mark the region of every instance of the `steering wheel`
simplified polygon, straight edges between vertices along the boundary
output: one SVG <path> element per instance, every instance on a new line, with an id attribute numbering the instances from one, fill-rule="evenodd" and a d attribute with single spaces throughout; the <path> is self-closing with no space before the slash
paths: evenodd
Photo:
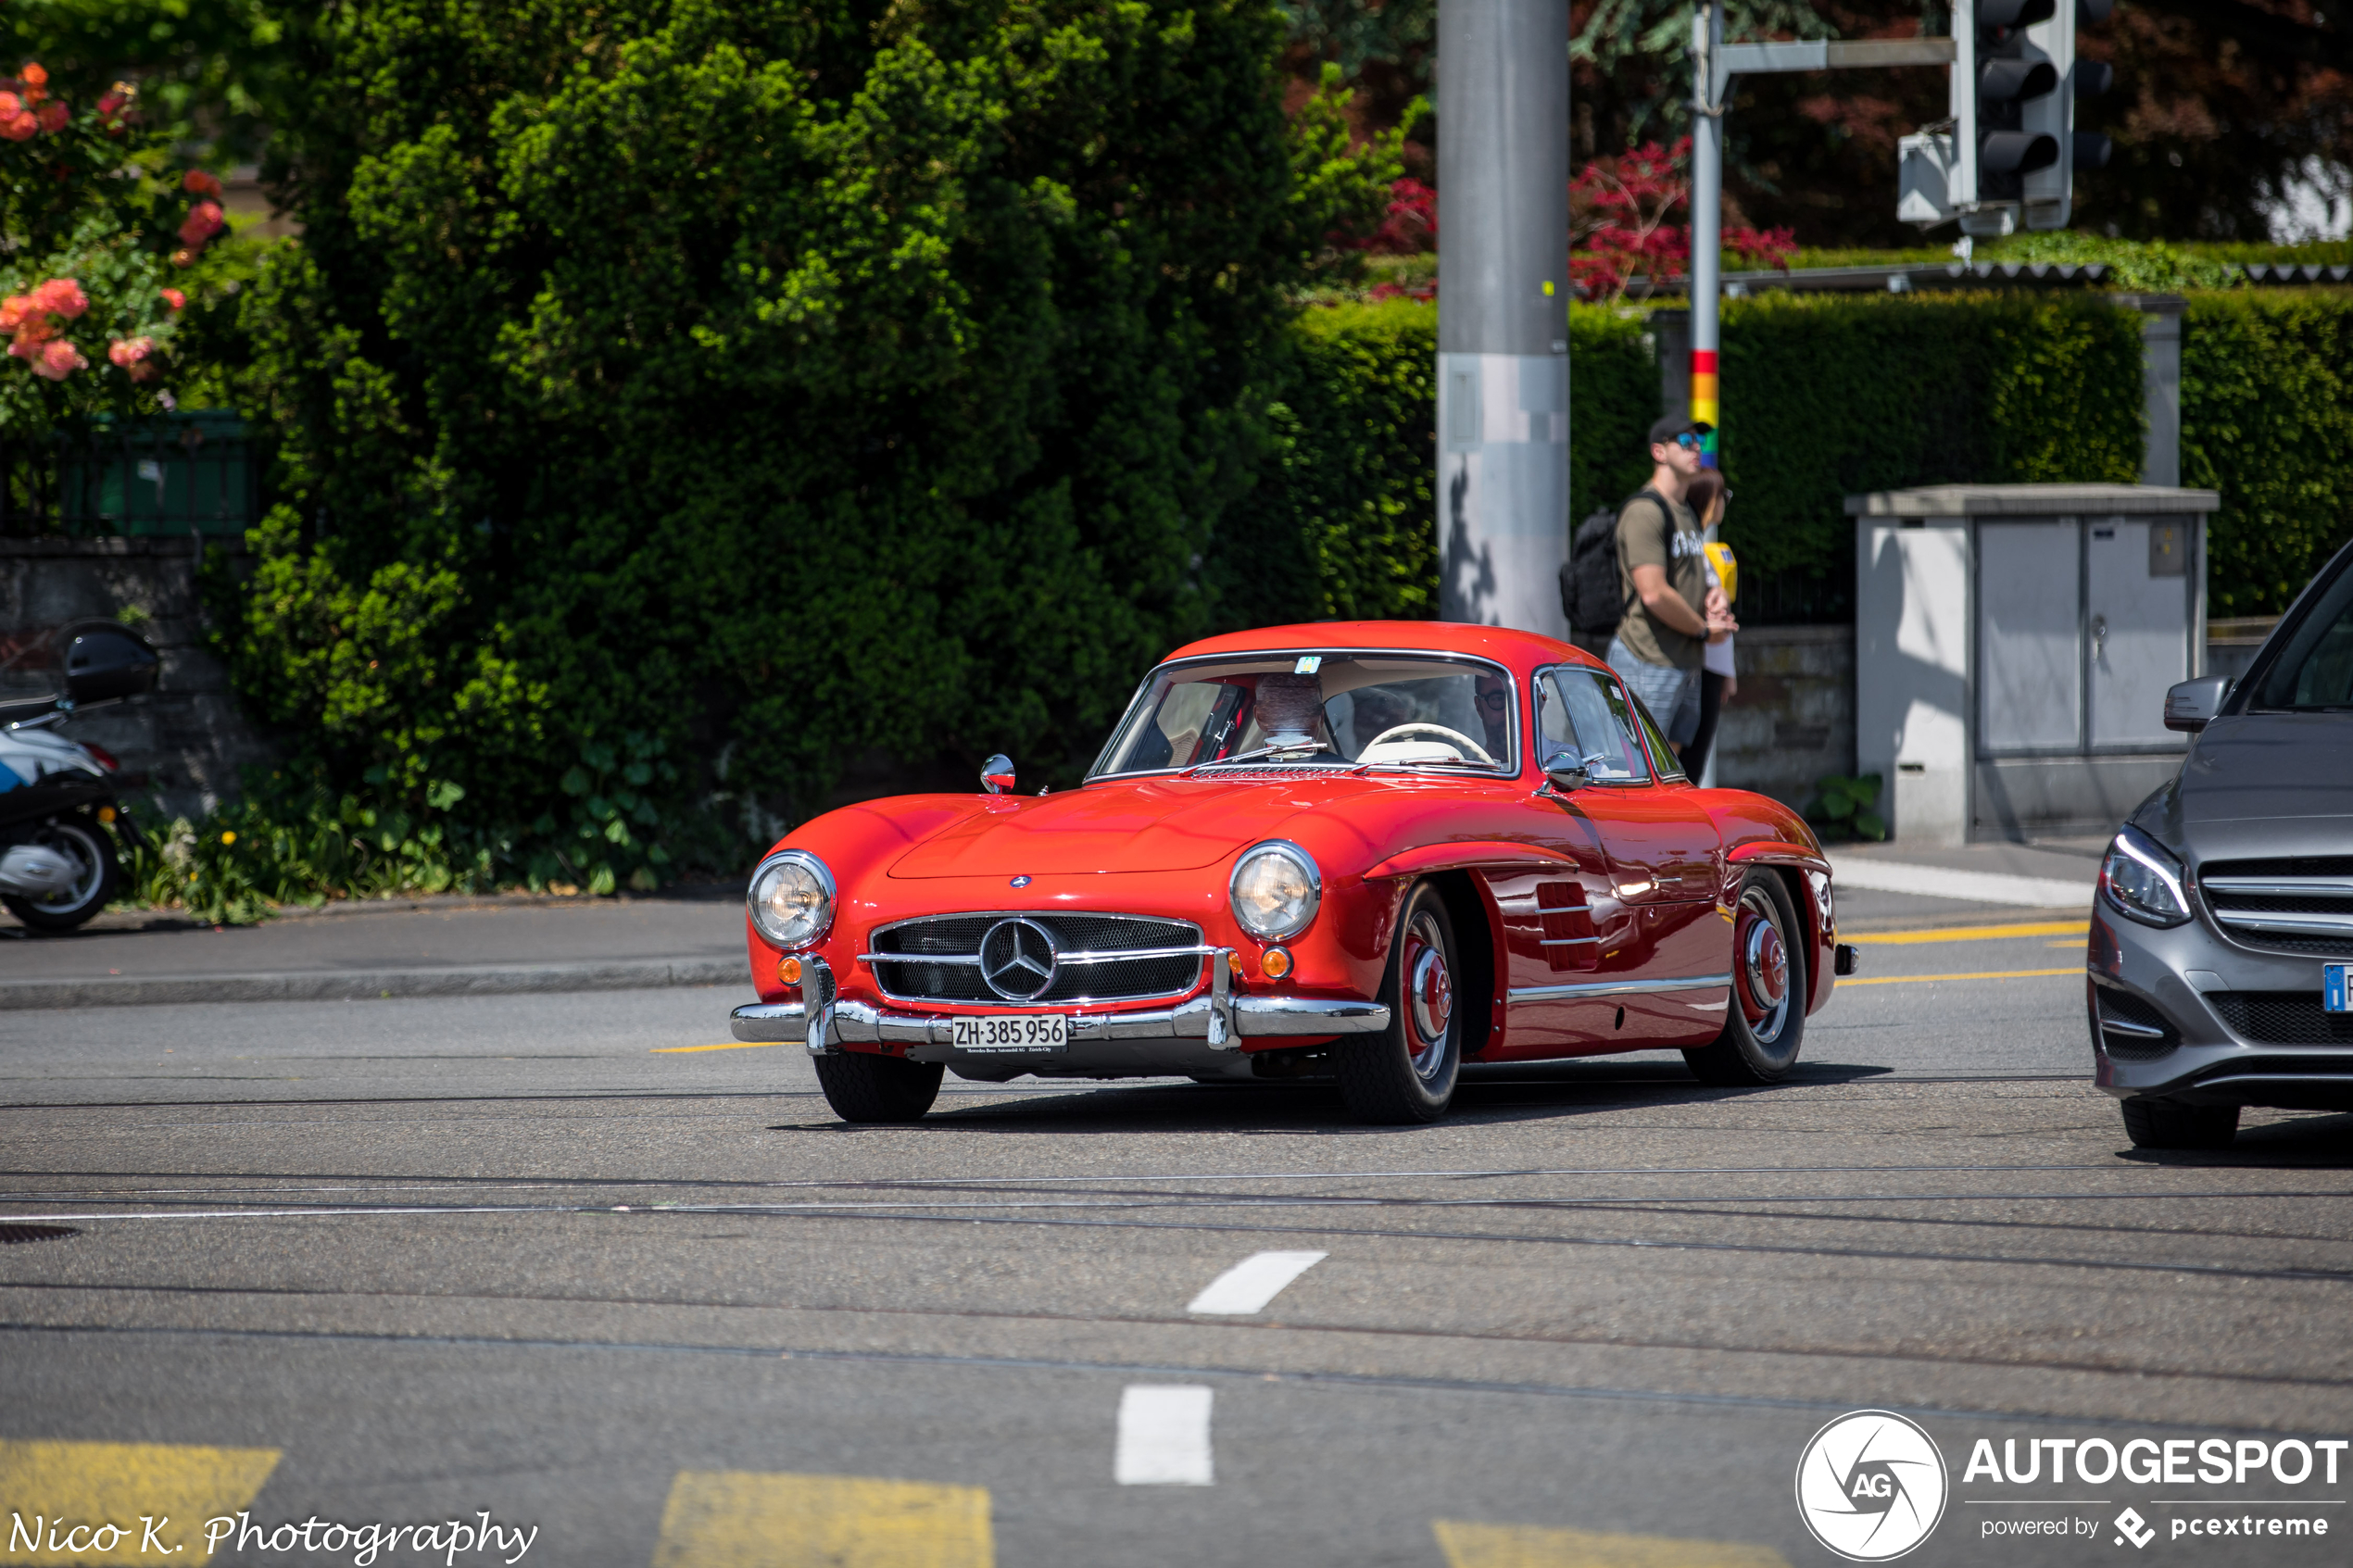
<path id="1" fill-rule="evenodd" d="M 1496 759 L 1480 746 L 1457 731 L 1431 722 L 1414 721 L 1394 726 L 1377 736 L 1359 750 L 1359 755 L 1391 739 L 1417 733 L 1436 735 L 1466 750 L 1478 761 L 1496 766 Z"/>

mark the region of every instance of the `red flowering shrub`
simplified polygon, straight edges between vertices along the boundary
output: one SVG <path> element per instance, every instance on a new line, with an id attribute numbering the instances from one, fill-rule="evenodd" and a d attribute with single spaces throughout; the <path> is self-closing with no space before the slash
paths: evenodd
<path id="1" fill-rule="evenodd" d="M 121 82 L 82 114 L 49 91 L 47 71 L 30 61 L 0 87 L 0 228 L 9 244 L 0 254 L 0 328 L 7 353 L 0 364 L 0 437 L 34 434 L 61 421 L 104 413 L 138 415 L 163 405 L 144 384 L 158 380 L 169 362 L 174 312 L 187 302 L 183 292 L 163 292 L 165 257 L 175 244 L 193 253 L 225 229 L 217 178 L 157 174 L 162 145 L 157 136 L 126 137 L 138 119 L 136 87 Z M 197 196 L 193 210 L 182 210 L 183 192 Z"/>
<path id="2" fill-rule="evenodd" d="M 223 209 L 218 202 L 208 199 L 196 202 L 178 230 L 179 236 L 189 251 L 198 250 L 224 227 L 225 220 Z"/>

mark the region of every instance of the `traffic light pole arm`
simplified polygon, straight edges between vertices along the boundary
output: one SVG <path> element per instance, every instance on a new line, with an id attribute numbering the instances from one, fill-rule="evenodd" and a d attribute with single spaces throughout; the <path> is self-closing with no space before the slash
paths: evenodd
<path id="1" fill-rule="evenodd" d="M 1875 69 L 1911 66 L 1950 66 L 1958 53 L 1955 40 L 1948 37 L 1882 40 L 1787 42 L 1725 44 L 1716 47 L 1710 108 L 1720 108 L 1731 77 L 1743 74 L 1797 72 L 1841 69 Z"/>

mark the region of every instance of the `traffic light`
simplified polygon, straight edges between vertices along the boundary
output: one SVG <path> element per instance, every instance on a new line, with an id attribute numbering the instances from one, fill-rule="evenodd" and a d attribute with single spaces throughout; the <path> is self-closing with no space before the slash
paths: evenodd
<path id="1" fill-rule="evenodd" d="M 2021 114 L 2029 132 L 2051 138 L 2057 155 L 2049 164 L 2024 176 L 2024 227 L 2036 230 L 2064 229 L 2070 222 L 2072 172 L 2106 166 L 2113 145 L 2106 135 L 2076 130 L 2079 105 L 2108 91 L 2113 81 L 2112 68 L 2101 62 L 2079 61 L 2076 49 L 2078 30 L 2108 19 L 2113 0 L 2072 0 L 2059 5 L 2057 14 L 2027 28 L 2026 50 L 2044 55 L 2053 72 L 2051 90 L 2042 97 L 2028 96 Z"/>
<path id="2" fill-rule="evenodd" d="M 1967 0 L 1956 6 L 1951 96 L 1955 130 L 1948 150 L 1924 143 L 1916 153 L 1918 183 L 1931 184 L 1933 154 L 1941 153 L 1949 169 L 1949 209 L 1959 217 L 1964 232 L 1987 237 L 2029 229 L 2064 229 L 2071 217 L 2071 182 L 2074 169 L 2105 166 L 2111 147 L 2107 137 L 2074 130 L 2076 102 L 2108 90 L 2114 75 L 2108 66 L 2075 60 L 2077 29 L 2106 20 L 2114 0 Z M 1906 205 L 1925 214 L 1929 204 L 1914 196 Z"/>

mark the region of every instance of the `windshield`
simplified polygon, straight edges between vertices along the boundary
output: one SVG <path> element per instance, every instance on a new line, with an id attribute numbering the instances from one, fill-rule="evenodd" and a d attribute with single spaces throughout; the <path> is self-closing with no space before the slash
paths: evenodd
<path id="1" fill-rule="evenodd" d="M 2256 710 L 2322 710 L 2353 707 L 2353 571 L 2343 571 L 2294 632 L 2249 706 Z"/>
<path id="2" fill-rule="evenodd" d="M 1175 770 L 1248 759 L 1314 764 L 1422 767 L 1492 772 L 1515 772 L 1513 687 L 1504 671 L 1487 663 L 1432 656 L 1331 652 L 1235 657 L 1164 666 L 1145 682 L 1089 776 Z"/>

